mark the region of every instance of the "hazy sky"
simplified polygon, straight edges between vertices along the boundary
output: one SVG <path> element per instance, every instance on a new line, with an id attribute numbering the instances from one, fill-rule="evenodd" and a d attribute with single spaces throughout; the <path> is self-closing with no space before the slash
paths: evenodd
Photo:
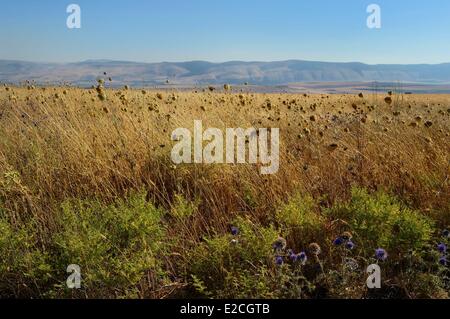
<path id="1" fill-rule="evenodd" d="M 262 61 L 294 59 L 333 61 L 357 61 L 369 63 L 433 63 L 450 62 L 450 0 L 230 0 L 17 0 L 2 0 L 0 11 L 0 59 L 58 62 L 69 62 L 90 59 L 107 59 L 140 61 L 144 62 L 206 60 L 216 62 L 232 60 L 257 60 Z M 66 8 L 71 2 L 81 6 L 81 29 L 68 29 L 66 25 Z M 381 5 L 382 29 L 368 29 L 366 8 L 371 2 Z"/>

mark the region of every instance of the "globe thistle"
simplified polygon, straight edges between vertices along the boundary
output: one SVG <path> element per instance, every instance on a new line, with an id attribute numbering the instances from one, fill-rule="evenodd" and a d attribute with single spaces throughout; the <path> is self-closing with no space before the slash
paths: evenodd
<path id="1" fill-rule="evenodd" d="M 441 253 L 446 253 L 447 249 L 447 247 L 444 243 L 440 243 L 437 247 L 438 251 Z"/>
<path id="2" fill-rule="evenodd" d="M 442 235 L 447 238 L 450 238 L 450 231 L 446 229 L 442 232 Z"/>
<path id="3" fill-rule="evenodd" d="M 300 252 L 297 256 L 297 261 L 299 261 L 302 265 L 306 264 L 307 258 L 307 256 L 305 252 Z"/>
<path id="4" fill-rule="evenodd" d="M 283 250 L 285 249 L 287 244 L 285 239 L 281 237 L 280 237 L 273 243 L 272 247 L 273 245 L 274 250 L 278 251 Z"/>
<path id="5" fill-rule="evenodd" d="M 448 265 L 448 261 L 446 257 L 447 256 L 441 256 L 441 258 L 439 260 L 439 264 L 443 265 L 441 266 L 446 266 Z"/>
<path id="6" fill-rule="evenodd" d="M 387 252 L 383 249 L 382 248 L 378 248 L 377 250 L 376 248 L 375 257 L 379 260 L 384 261 L 386 260 L 388 256 Z"/>
<path id="7" fill-rule="evenodd" d="M 237 227 L 233 226 L 231 228 L 231 233 L 234 237 L 235 236 L 239 234 L 239 229 Z"/>
<path id="8" fill-rule="evenodd" d="M 353 237 L 353 235 L 349 232 L 347 231 L 343 233 L 341 237 L 345 240 L 347 241 L 352 239 Z"/>
<path id="9" fill-rule="evenodd" d="M 292 262 L 296 262 L 298 258 L 298 257 L 295 253 L 291 252 L 289 255 L 289 257 Z"/>
<path id="10" fill-rule="evenodd" d="M 342 245 L 344 243 L 344 239 L 341 237 L 336 238 L 333 242 L 333 245 L 338 246 Z"/>
<path id="11" fill-rule="evenodd" d="M 286 253 L 289 258 L 293 261 L 295 261 L 294 258 L 296 256 L 293 250 L 291 249 L 287 249 Z"/>
<path id="12" fill-rule="evenodd" d="M 390 105 L 391 103 L 392 105 L 392 98 L 390 97 L 386 97 L 384 100 L 386 104 Z"/>
<path id="13" fill-rule="evenodd" d="M 358 261 L 353 258 L 346 258 L 344 261 L 345 267 L 350 270 L 352 271 L 356 271 L 359 267 Z"/>
<path id="14" fill-rule="evenodd" d="M 275 261 L 276 265 L 280 266 L 283 265 L 284 262 L 282 257 L 280 256 L 276 256 Z"/>
<path id="15" fill-rule="evenodd" d="M 321 248 L 319 244 L 315 243 L 311 243 L 309 246 L 309 249 L 312 254 L 318 256 L 321 252 Z"/>
<path id="16" fill-rule="evenodd" d="M 355 248 L 355 244 L 351 241 L 348 241 L 345 246 L 347 249 L 352 250 Z"/>

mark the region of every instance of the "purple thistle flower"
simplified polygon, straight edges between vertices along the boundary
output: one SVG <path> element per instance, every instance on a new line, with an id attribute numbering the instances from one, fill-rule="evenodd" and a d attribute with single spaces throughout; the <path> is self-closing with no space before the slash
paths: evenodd
<path id="1" fill-rule="evenodd" d="M 343 244 L 344 243 L 344 239 L 341 237 L 336 238 L 333 242 L 333 243 L 335 246 L 339 246 Z"/>
<path id="2" fill-rule="evenodd" d="M 345 246 L 347 249 L 352 250 L 354 249 L 355 245 L 352 241 L 348 241 Z"/>
<path id="3" fill-rule="evenodd" d="M 439 262 L 442 266 L 446 266 L 448 265 L 448 261 L 446 257 L 447 256 L 441 256 L 440 260 L 439 258 Z"/>
<path id="4" fill-rule="evenodd" d="M 441 253 L 446 253 L 447 249 L 447 247 L 444 243 L 440 243 L 437 247 L 438 251 Z"/>
<path id="5" fill-rule="evenodd" d="M 239 231 L 240 230 L 236 227 L 235 226 L 231 227 L 231 234 L 234 236 L 238 235 Z"/>
<path id="6" fill-rule="evenodd" d="M 296 254 L 293 253 L 289 255 L 290 258 L 292 262 L 296 262 L 298 258 Z"/>
<path id="7" fill-rule="evenodd" d="M 388 256 L 387 252 L 383 249 L 382 248 L 378 248 L 377 250 L 376 248 L 375 256 L 377 259 L 382 261 L 386 260 Z"/>
<path id="8" fill-rule="evenodd" d="M 446 229 L 442 232 L 442 235 L 447 238 L 450 238 L 450 231 Z"/>
<path id="9" fill-rule="evenodd" d="M 281 256 L 277 256 L 275 259 L 275 263 L 279 266 L 283 265 L 283 261 L 284 262 L 282 257 Z"/>
<path id="10" fill-rule="evenodd" d="M 305 264 L 307 260 L 307 256 L 305 252 L 302 252 L 298 254 L 297 257 L 297 261 L 302 262 L 300 263 Z"/>
<path id="11" fill-rule="evenodd" d="M 273 243 L 272 247 L 273 245 L 274 250 L 278 251 L 280 250 L 284 250 L 286 247 L 286 240 L 284 238 L 280 237 Z"/>

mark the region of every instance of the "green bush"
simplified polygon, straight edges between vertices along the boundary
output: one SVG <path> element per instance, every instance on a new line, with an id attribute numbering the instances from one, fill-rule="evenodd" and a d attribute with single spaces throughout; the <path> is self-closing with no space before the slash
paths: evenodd
<path id="1" fill-rule="evenodd" d="M 174 196 L 174 202 L 172 208 L 170 212 L 173 217 L 179 220 L 185 220 L 192 216 L 196 211 L 199 203 L 198 199 L 196 202 L 190 202 L 185 199 L 182 195 L 178 194 Z"/>
<path id="2" fill-rule="evenodd" d="M 201 217 L 197 201 L 189 201 L 177 195 L 167 213 L 146 201 L 146 194 L 142 193 L 108 204 L 95 200 L 66 200 L 52 212 L 52 225 L 44 224 L 34 213 L 23 216 L 0 202 L 0 297 L 33 297 L 108 298 L 168 296 L 172 293 L 187 297 L 230 298 L 385 298 L 448 298 L 450 279 L 448 267 L 439 264 L 439 258 L 446 254 L 438 251 L 437 242 L 449 244 L 449 240 L 430 218 L 405 206 L 398 200 L 381 192 L 370 194 L 364 190 L 355 188 L 349 201 L 340 203 L 321 211 L 311 197 L 296 195 L 274 212 L 273 224 L 267 225 L 240 216 L 231 224 L 238 229 L 238 233 L 216 233 L 213 227 L 205 238 L 193 224 Z M 365 285 L 367 265 L 373 262 L 374 250 L 379 247 L 386 249 L 390 257 L 383 264 L 383 289 L 376 292 L 368 291 Z M 67 268 L 72 263 L 81 267 L 82 288 L 73 290 L 66 288 Z M 353 235 L 354 249 L 349 249 L 343 244 L 334 246 L 332 239 L 343 234 L 344 229 Z M 315 257 L 310 245 L 314 241 L 322 247 L 321 253 Z M 297 258 L 302 251 L 306 252 L 307 261 L 299 262 Z M 282 248 L 274 249 L 274 243 L 281 243 Z"/>
<path id="3" fill-rule="evenodd" d="M 51 277 L 51 269 L 48 256 L 40 247 L 35 234 L 33 231 L 35 228 L 32 224 L 15 227 L 8 221 L 0 207 L 0 297 L 8 297 L 12 296 L 17 297 L 37 296 L 40 287 L 45 286 Z"/>
<path id="4" fill-rule="evenodd" d="M 272 227 L 264 227 L 253 224 L 250 220 L 241 217 L 236 220 L 235 225 L 239 230 L 239 235 L 234 237 L 230 234 L 220 235 L 208 238 L 189 253 L 189 264 L 188 274 L 194 278 L 194 282 L 198 292 L 205 296 L 212 294 L 214 297 L 235 298 L 240 296 L 253 297 L 266 297 L 271 293 L 271 289 L 264 278 L 271 277 L 266 274 L 266 267 L 273 265 L 273 251 L 272 244 L 278 237 L 278 232 Z"/>
<path id="5" fill-rule="evenodd" d="M 276 212 L 276 219 L 282 230 L 285 235 L 290 237 L 299 247 L 305 246 L 315 241 L 323 239 L 325 219 L 318 211 L 314 199 L 310 196 L 302 196 L 298 194 L 293 197 Z"/>
<path id="6" fill-rule="evenodd" d="M 102 290 L 112 290 L 117 297 L 128 296 L 136 296 L 136 286 L 143 277 L 146 271 L 151 270 L 164 280 L 161 268 L 164 245 L 164 239 L 165 231 L 161 221 L 163 213 L 145 200 L 145 194 L 139 194 L 130 197 L 127 201 L 119 201 L 113 205 L 106 206 L 94 201 L 68 201 L 63 204 L 59 222 L 61 229 L 53 238 L 59 254 L 59 268 L 64 269 L 70 264 L 78 264 L 81 268 L 83 291 L 89 294 L 102 296 Z"/>
<path id="7" fill-rule="evenodd" d="M 392 253 L 405 253 L 409 250 L 419 250 L 429 243 L 433 230 L 433 223 L 431 219 L 417 212 L 406 207 L 393 197 L 381 192 L 370 195 L 366 190 L 355 188 L 352 191 L 352 196 L 350 202 L 337 204 L 331 208 L 326 210 L 326 215 L 332 219 L 339 219 L 348 224 L 360 247 L 364 249 L 367 254 L 372 254 L 375 249 L 381 247 Z"/>

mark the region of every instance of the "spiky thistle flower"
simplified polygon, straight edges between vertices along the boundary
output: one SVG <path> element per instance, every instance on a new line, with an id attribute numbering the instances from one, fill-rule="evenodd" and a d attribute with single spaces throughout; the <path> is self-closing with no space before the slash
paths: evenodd
<path id="1" fill-rule="evenodd" d="M 318 256 L 321 252 L 321 248 L 319 244 L 315 243 L 311 243 L 309 246 L 309 251 L 310 249 L 311 254 Z"/>
<path id="2" fill-rule="evenodd" d="M 375 257 L 379 260 L 383 261 L 387 259 L 388 255 L 386 251 L 382 248 L 377 248 L 379 249 L 376 249 L 375 253 Z"/>
<path id="3" fill-rule="evenodd" d="M 345 247 L 350 250 L 353 250 L 355 248 L 355 244 L 350 240 L 346 243 Z"/>
<path id="4" fill-rule="evenodd" d="M 307 261 L 307 256 L 305 252 L 300 252 L 297 256 L 297 261 L 301 263 L 303 265 L 305 265 Z"/>
<path id="5" fill-rule="evenodd" d="M 447 246 L 443 243 L 441 243 L 437 245 L 437 248 L 440 253 L 446 253 L 447 249 Z"/>
<path id="6" fill-rule="evenodd" d="M 344 239 L 342 237 L 338 237 L 333 241 L 333 245 L 338 246 L 342 245 L 344 243 Z"/>
<path id="7" fill-rule="evenodd" d="M 284 261 L 282 257 L 281 256 L 277 256 L 276 255 L 275 260 L 276 265 L 280 266 L 283 265 Z"/>
<path id="8" fill-rule="evenodd" d="M 272 245 L 275 251 L 280 251 L 285 249 L 287 244 L 285 239 L 281 237 L 279 237 Z"/>
<path id="9" fill-rule="evenodd" d="M 441 256 L 439 260 L 439 264 L 443 265 L 441 266 L 446 266 L 448 265 L 448 261 L 446 257 L 447 256 Z"/>
<path id="10" fill-rule="evenodd" d="M 351 232 L 345 231 L 347 232 L 344 232 L 341 236 L 343 239 L 347 241 L 352 239 L 353 238 L 353 234 L 352 236 Z"/>

